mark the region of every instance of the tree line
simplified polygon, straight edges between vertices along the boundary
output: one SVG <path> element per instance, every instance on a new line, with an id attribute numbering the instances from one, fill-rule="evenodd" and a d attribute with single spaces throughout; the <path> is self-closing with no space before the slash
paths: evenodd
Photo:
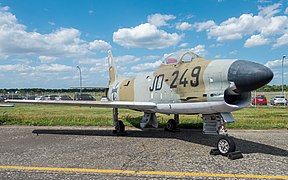
<path id="1" fill-rule="evenodd" d="M 67 93 L 76 93 L 80 91 L 79 89 L 53 89 L 35 88 L 13 88 L 9 89 L 3 88 L 5 89 L 0 89 L 0 94 L 17 93 L 25 94 L 42 93 L 54 93 L 58 94 Z M 106 90 L 103 88 L 82 88 L 82 90 L 80 90 L 84 93 L 91 92 L 103 92 Z"/>

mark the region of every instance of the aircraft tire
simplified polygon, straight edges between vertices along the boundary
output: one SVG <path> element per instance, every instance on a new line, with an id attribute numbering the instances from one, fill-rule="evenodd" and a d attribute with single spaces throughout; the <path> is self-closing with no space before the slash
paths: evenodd
<path id="1" fill-rule="evenodd" d="M 170 131 L 172 131 L 176 129 L 177 128 L 177 124 L 175 120 L 173 119 L 169 119 L 171 120 L 168 120 L 166 128 Z"/>
<path id="2" fill-rule="evenodd" d="M 118 133 L 120 132 L 124 132 L 125 130 L 125 126 L 123 122 L 124 121 L 119 120 L 117 123 L 115 128 Z"/>
<path id="3" fill-rule="evenodd" d="M 230 153 L 235 151 L 236 150 L 236 146 L 235 143 L 232 138 L 231 138 L 227 136 L 224 136 L 220 137 L 217 143 L 217 148 L 222 155 L 226 156 Z"/>

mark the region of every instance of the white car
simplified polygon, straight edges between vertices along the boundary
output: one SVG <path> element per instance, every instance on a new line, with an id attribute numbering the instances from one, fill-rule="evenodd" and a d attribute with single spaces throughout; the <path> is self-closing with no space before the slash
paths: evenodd
<path id="1" fill-rule="evenodd" d="M 277 105 L 278 104 L 287 105 L 287 100 L 284 95 L 277 95 L 273 97 L 272 97 L 271 101 L 271 105 Z"/>

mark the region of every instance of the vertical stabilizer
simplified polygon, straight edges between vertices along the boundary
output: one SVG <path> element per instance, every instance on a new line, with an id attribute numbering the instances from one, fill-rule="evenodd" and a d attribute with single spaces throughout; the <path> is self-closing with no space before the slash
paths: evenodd
<path id="1" fill-rule="evenodd" d="M 112 51 L 110 49 L 108 52 L 108 56 L 109 72 L 109 77 L 110 77 L 109 81 L 109 85 L 113 84 L 118 77 L 116 66 L 113 59 Z"/>

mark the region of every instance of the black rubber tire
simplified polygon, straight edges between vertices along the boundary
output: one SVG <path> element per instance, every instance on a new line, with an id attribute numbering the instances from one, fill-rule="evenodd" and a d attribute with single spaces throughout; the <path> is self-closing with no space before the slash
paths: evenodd
<path id="1" fill-rule="evenodd" d="M 125 131 L 125 127 L 124 123 L 120 120 L 119 121 L 118 120 L 115 128 L 118 133 L 120 132 L 124 132 Z"/>
<path id="2" fill-rule="evenodd" d="M 220 137 L 217 143 L 217 148 L 222 155 L 226 156 L 231 152 L 235 152 L 236 148 L 235 141 L 234 143 L 233 139 L 227 136 L 223 136 L 221 137 Z"/>
<path id="3" fill-rule="evenodd" d="M 172 131 L 176 129 L 177 127 L 177 125 L 176 120 L 172 119 L 169 119 L 167 123 L 166 128 L 170 131 Z"/>

